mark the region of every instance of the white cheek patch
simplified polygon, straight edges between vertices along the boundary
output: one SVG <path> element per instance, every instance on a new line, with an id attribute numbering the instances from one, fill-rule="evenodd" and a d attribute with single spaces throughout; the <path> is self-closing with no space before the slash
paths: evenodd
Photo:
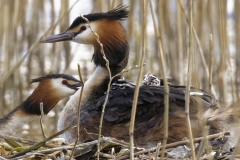
<path id="1" fill-rule="evenodd" d="M 57 95 L 62 98 L 64 98 L 73 94 L 76 92 L 75 90 L 70 88 L 65 85 L 62 84 L 62 80 L 65 80 L 61 78 L 57 78 L 59 79 L 52 79 L 52 87 L 54 90 L 56 94 Z"/>
<path id="2" fill-rule="evenodd" d="M 92 41 L 97 38 L 96 37 L 93 33 L 92 31 L 93 29 L 94 32 L 96 32 L 97 26 L 96 22 L 90 22 L 90 26 L 92 29 L 92 30 L 88 27 L 87 23 L 86 26 L 86 30 L 83 31 L 75 36 L 72 40 L 74 42 L 85 44 L 92 44 Z"/>
<path id="3" fill-rule="evenodd" d="M 85 44 L 91 44 L 91 39 L 93 32 L 92 34 L 89 28 L 84 31 L 75 36 L 72 40 L 74 42 Z"/>

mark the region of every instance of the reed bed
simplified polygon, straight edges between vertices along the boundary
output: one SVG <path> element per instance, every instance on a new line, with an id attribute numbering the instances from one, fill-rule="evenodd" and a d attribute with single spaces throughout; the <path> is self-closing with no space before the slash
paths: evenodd
<path id="1" fill-rule="evenodd" d="M 81 67 L 83 79 L 87 80 L 94 68 L 91 59 L 92 48 L 67 42 L 56 43 L 49 45 L 39 43 L 39 41 L 44 34 L 51 35 L 62 32 L 67 29 L 73 19 L 81 14 L 110 10 L 119 4 L 129 5 L 130 16 L 123 24 L 126 30 L 128 36 L 130 47 L 130 57 L 128 66 L 134 66 L 140 63 L 142 52 L 143 39 L 144 39 L 145 57 L 143 70 L 143 74 L 148 73 L 153 73 L 159 77 L 164 78 L 164 76 L 174 79 L 185 85 L 190 85 L 213 93 L 217 98 L 223 108 L 239 101 L 240 79 L 240 47 L 238 47 L 240 42 L 240 16 L 239 12 L 240 2 L 237 0 L 223 0 L 215 1 L 197 0 L 193 1 L 183 0 L 152 0 L 152 8 L 150 8 L 150 3 L 146 1 L 146 20 L 143 22 L 143 1 L 131 0 L 133 1 L 119 0 L 94 0 L 96 1 L 82 0 L 78 1 L 72 0 L 68 1 L 64 0 L 59 1 L 49 0 L 40 1 L 24 0 L 20 1 L 14 0 L 0 0 L 0 14 L 2 18 L 0 28 L 0 117 L 6 114 L 26 99 L 36 85 L 29 85 L 30 79 L 53 73 L 63 73 L 73 75 L 78 78 L 78 69 L 77 64 L 80 63 Z M 48 126 L 48 128 L 45 132 L 47 136 L 53 135 L 56 131 L 57 122 L 58 116 L 67 101 L 67 98 L 59 103 L 50 114 L 50 116 L 43 116 L 43 127 Z M 39 124 L 37 119 L 18 131 L 13 135 L 38 141 L 42 140 L 42 135 Z M 139 70 L 132 70 L 124 74 L 125 77 L 136 82 Z M 127 145 L 111 139 L 109 143 L 122 146 Z M 155 25 L 152 17 L 153 13 L 156 17 Z M 143 27 L 146 26 L 146 34 L 143 34 Z M 146 159 L 157 156 L 153 155 L 149 157 L 142 156 Z M 109 158 L 115 158 L 110 155 L 104 155 Z M 192 71 L 188 72 L 188 66 L 190 66 Z M 102 156 L 107 153 L 100 152 Z M 190 11 L 192 15 L 192 19 L 190 19 Z M 166 152 L 169 151 L 166 144 Z M 145 156 L 148 153 L 140 153 Z M 191 60 L 188 59 L 190 53 Z M 156 151 L 150 151 L 149 154 Z M 192 29 L 188 27 L 192 25 Z M 188 31 L 192 30 L 192 34 Z M 71 6 L 74 8 L 70 10 Z"/>

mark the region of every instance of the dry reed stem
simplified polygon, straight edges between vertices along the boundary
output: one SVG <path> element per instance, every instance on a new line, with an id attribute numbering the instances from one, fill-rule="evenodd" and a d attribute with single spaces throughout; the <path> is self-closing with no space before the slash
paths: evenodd
<path id="1" fill-rule="evenodd" d="M 237 143 L 235 147 L 234 151 L 230 160 L 234 160 L 234 159 L 238 152 L 240 144 L 240 135 L 239 135 Z"/>
<path id="2" fill-rule="evenodd" d="M 229 65 L 231 66 L 229 57 L 230 53 L 229 55 L 228 42 L 228 38 L 226 37 L 228 37 L 226 33 L 226 27 L 227 29 L 226 22 L 226 18 L 222 18 L 224 17 L 226 12 L 226 8 L 225 8 L 223 3 L 226 3 L 223 1 L 218 1 L 218 5 L 219 19 L 220 34 L 220 38 L 221 46 L 223 50 L 222 54 L 223 58 L 223 62 L 228 62 L 228 66 Z M 225 63 L 224 65 L 226 65 Z"/>
<path id="3" fill-rule="evenodd" d="M 167 81 L 166 69 L 164 55 L 162 47 L 162 43 L 159 31 L 157 25 L 156 18 L 153 7 L 152 0 L 150 0 L 150 6 L 153 20 L 154 24 L 155 33 L 157 42 L 158 42 L 158 48 L 161 59 L 161 65 L 163 76 L 164 86 L 165 90 L 164 97 L 164 136 L 162 146 L 161 159 L 164 159 L 164 155 L 165 147 L 167 143 L 168 133 L 168 125 L 169 103 L 169 87 Z"/>
<path id="4" fill-rule="evenodd" d="M 224 103 L 226 103 L 227 91 L 226 92 L 228 84 L 227 86 L 226 77 L 228 76 L 225 76 L 227 72 L 227 67 L 228 65 L 231 66 L 230 63 L 229 57 L 226 55 L 229 53 L 225 39 L 227 38 L 227 36 L 225 32 L 226 30 L 226 23 L 224 19 L 224 12 L 223 5 L 223 1 L 217 1 L 217 10 L 219 18 L 218 22 L 219 28 L 220 47 L 221 51 L 220 58 L 220 62 L 219 69 L 220 73 L 218 75 L 218 79 L 220 83 L 221 87 L 222 94 L 220 96 L 221 99 L 220 100 Z"/>
<path id="5" fill-rule="evenodd" d="M 11 160 L 22 160 L 23 158 L 27 158 L 31 156 L 33 154 L 26 154 L 26 155 L 15 157 L 17 158 L 11 158 Z M 5 159 L 8 160 L 10 159 Z"/>
<path id="6" fill-rule="evenodd" d="M 96 39 L 99 44 L 101 48 L 101 52 L 105 61 L 106 61 L 106 66 L 108 70 L 109 74 L 109 79 L 108 88 L 106 92 L 106 96 L 103 106 L 101 115 L 99 128 L 98 141 L 99 143 L 97 145 L 98 149 L 97 154 L 97 159 L 99 159 L 100 147 L 100 142 L 102 126 L 103 118 L 105 110 L 105 107 L 107 103 L 108 98 L 111 85 L 112 80 L 116 77 L 124 73 L 125 72 L 127 72 L 132 69 L 137 68 L 139 67 L 137 66 L 136 66 L 132 68 L 130 67 L 129 69 L 125 69 L 121 71 L 121 72 L 117 74 L 112 77 L 111 74 L 111 72 L 109 66 L 109 61 L 107 60 L 104 52 L 102 43 L 100 41 L 98 34 L 92 30 L 92 29 L 87 18 L 86 18 L 81 15 L 80 15 L 88 24 L 88 26 L 96 37 Z M 144 65 L 143 63 L 139 66 L 143 66 Z"/>
<path id="7" fill-rule="evenodd" d="M 111 5 L 110 6 L 109 10 L 115 9 L 113 8 L 116 6 L 117 2 L 117 0 L 113 0 Z"/>
<path id="8" fill-rule="evenodd" d="M 119 76 L 124 74 L 125 73 L 130 71 L 131 70 L 140 68 L 140 66 L 138 65 L 136 65 L 132 67 L 131 66 L 126 69 L 124 69 L 120 72 L 111 78 L 112 79 L 113 79 Z M 141 65 L 143 66 L 146 64 L 144 63 Z"/>
<path id="9" fill-rule="evenodd" d="M 46 140 L 46 136 L 43 128 L 43 124 L 42 119 L 44 115 L 43 106 L 43 102 L 41 102 L 40 105 L 40 109 L 41 113 L 40 118 L 40 122 L 41 132 L 44 140 L 45 138 Z"/>
<path id="10" fill-rule="evenodd" d="M 65 144 L 64 146 L 52 148 L 50 148 L 42 150 L 36 150 L 36 151 L 32 153 L 32 152 L 25 154 L 27 155 L 20 156 L 16 158 L 10 159 L 12 160 L 16 159 L 17 160 L 21 158 L 26 158 L 32 156 L 30 155 L 41 154 L 48 154 L 50 152 L 54 152 L 64 150 L 70 150 L 74 148 L 74 146 L 67 145 L 67 147 Z M 125 143 L 116 139 L 109 137 L 104 137 L 99 141 L 103 142 L 107 142 L 111 141 L 112 142 L 120 145 L 124 147 L 125 147 L 129 146 Z M 95 145 L 98 143 L 98 140 L 95 140 L 93 141 L 79 144 L 75 147 L 77 148 L 81 147 L 84 148 L 88 146 Z"/>
<path id="11" fill-rule="evenodd" d="M 160 24 L 157 28 L 157 22 L 156 25 L 156 30 L 154 27 L 154 32 L 156 33 L 155 36 L 158 36 L 156 35 L 159 31 L 159 37 L 156 37 L 156 39 L 160 39 L 161 41 L 161 50 L 162 50 L 161 52 L 163 53 L 163 57 L 167 60 L 167 55 L 166 53 L 167 47 L 164 46 L 168 44 L 168 41 L 164 39 L 164 34 L 170 33 L 172 32 L 164 29 L 166 28 L 163 26 L 167 25 L 166 27 L 170 27 L 167 24 L 168 23 L 169 25 L 170 21 L 169 23 L 170 17 L 166 18 L 165 19 L 166 15 L 165 13 L 169 13 L 169 9 L 168 9 L 164 6 L 167 1 L 163 0 L 158 0 L 157 9 L 158 7 L 158 19 L 159 23 L 162 22 L 161 25 Z M 158 47 L 158 43 L 160 42 L 156 41 L 157 42 L 156 47 L 156 48 Z M 159 57 L 159 58 L 161 62 L 161 57 Z M 168 64 L 167 62 L 166 65 Z M 169 37 L 170 39 L 170 36 Z M 159 51 L 160 53 L 160 50 Z"/>
<path id="12" fill-rule="evenodd" d="M 143 0 L 142 6 L 143 10 L 143 24 L 142 31 L 143 35 L 142 40 L 142 53 L 140 61 L 140 68 L 138 74 L 138 76 L 134 93 L 133 103 L 132 106 L 130 122 L 129 130 L 129 134 L 130 154 L 130 159 L 133 160 L 134 158 L 134 133 L 135 119 L 137 106 L 139 91 L 140 85 L 142 78 L 142 74 L 143 66 L 146 50 L 146 41 L 147 37 L 145 37 L 146 33 L 146 27 L 147 9 L 147 1 L 145 0 Z"/>
<path id="13" fill-rule="evenodd" d="M 23 144 L 32 145 L 38 143 L 38 142 L 33 140 L 22 138 L 20 138 L 16 137 L 3 134 L 0 133 L 0 138 L 2 138 L 6 140 L 4 141 L 9 140 L 10 140 L 14 142 L 18 142 Z M 48 143 L 43 146 L 49 147 L 51 147 L 54 146 L 50 143 L 49 145 Z M 19 145 L 15 147 L 20 147 L 20 145 Z M 8 141 L 7 143 L 9 143 Z"/>
<path id="14" fill-rule="evenodd" d="M 115 156 L 105 153 L 100 152 L 100 154 L 103 158 L 107 158 L 109 160 L 113 159 L 114 160 L 115 158 Z"/>
<path id="15" fill-rule="evenodd" d="M 155 159 L 156 160 L 158 160 L 158 157 L 161 146 L 161 143 L 158 143 L 156 148 Z M 164 151 L 166 147 L 167 146 L 164 146 L 164 150 L 161 152 L 165 152 Z M 161 155 L 162 155 L 162 154 L 161 153 Z M 161 156 L 161 158 L 162 158 L 162 157 Z"/>
<path id="16" fill-rule="evenodd" d="M 62 46 L 61 52 L 64 52 L 65 53 L 65 57 L 64 61 L 65 63 L 65 67 L 64 67 L 65 69 L 69 67 L 71 62 L 70 58 L 71 52 L 71 50 L 70 43 L 63 43 Z M 69 16 L 65 16 L 61 22 L 59 26 L 61 34 L 64 30 L 65 32 L 65 29 L 69 27 L 70 15 Z M 70 1 L 62 0 L 61 0 L 60 4 L 61 2 L 60 13 L 64 12 L 63 13 L 68 10 Z"/>
<path id="17" fill-rule="evenodd" d="M 25 144 L 31 144 L 29 145 L 37 143 L 37 141 L 27 139 L 23 138 L 17 138 L 19 137 L 10 136 L 5 134 L 1 134 L 0 132 L 0 138 L 13 140 L 14 141 Z"/>
<path id="18" fill-rule="evenodd" d="M 111 78 L 112 78 L 111 72 L 109 66 L 109 61 L 108 61 L 104 52 L 103 45 L 100 41 L 99 36 L 96 32 L 93 31 L 91 27 L 87 18 L 83 17 L 83 15 L 80 15 L 81 17 L 82 18 L 87 22 L 88 26 L 91 30 L 91 31 L 96 37 L 97 42 L 100 46 L 101 49 L 100 49 L 102 56 L 103 54 L 103 59 L 104 59 L 106 63 L 106 67 L 108 71 L 109 75 L 109 80 L 108 87 L 106 93 L 106 97 L 103 105 L 100 121 L 99 130 L 98 139 L 99 143 L 97 145 L 97 159 L 99 160 L 100 146 L 100 142 L 102 127 L 103 118 L 105 110 L 105 108 L 108 98 L 111 84 L 112 80 Z"/>
<path id="19" fill-rule="evenodd" d="M 235 7 L 234 6 L 235 14 L 235 27 L 234 25 L 235 29 L 235 47 L 236 51 L 235 58 L 235 67 L 238 68 L 240 68 L 240 59 L 238 58 L 240 55 L 240 45 L 236 45 L 236 44 L 240 44 L 240 26 L 239 28 L 240 20 L 240 14 L 239 9 L 240 5 L 240 1 L 235 1 L 234 5 Z M 237 101 L 239 101 L 239 84 L 238 82 L 240 70 L 239 69 L 237 70 L 236 68 L 235 72 L 235 87 L 236 91 L 235 89 L 235 94 L 237 98 L 236 102 Z"/>
<path id="20" fill-rule="evenodd" d="M 209 76 L 209 72 L 206 62 L 203 52 L 203 50 L 201 46 L 200 41 L 197 34 L 195 29 L 193 25 L 192 27 L 193 33 L 198 46 L 198 47 L 200 54 L 204 67 L 206 74 L 206 76 Z M 187 22 L 189 25 L 190 27 L 190 22 L 188 21 L 190 21 L 187 13 L 186 8 L 183 3 L 182 0 L 178 0 L 178 2 L 179 2 L 182 9 L 185 15 Z"/>
<path id="21" fill-rule="evenodd" d="M 0 145 L 0 154 L 1 155 L 6 156 L 7 154 L 7 153 L 3 145 Z M 1 156 L 0 157 L 1 160 Z"/>
<path id="22" fill-rule="evenodd" d="M 81 68 L 79 62 L 78 64 L 78 72 L 80 80 L 81 80 L 82 84 L 80 95 L 78 105 L 78 110 L 77 125 L 77 139 L 74 144 L 74 147 L 71 153 L 70 158 L 71 159 L 76 148 L 77 142 L 79 142 L 79 139 L 80 135 L 79 137 L 80 129 L 80 120 L 82 119 L 80 119 L 81 103 L 83 93 L 84 87 L 84 82 L 81 72 Z"/>
<path id="23" fill-rule="evenodd" d="M 9 145 L 13 148 L 21 147 L 21 145 L 20 145 L 16 142 L 12 140 L 8 139 L 4 139 L 7 143 Z"/>
<path id="24" fill-rule="evenodd" d="M 4 145 L 1 144 L 0 147 L 0 155 L 4 156 L 8 155 L 7 154 L 6 150 L 5 149 Z M 0 157 L 1 160 L 1 156 Z"/>
<path id="25" fill-rule="evenodd" d="M 9 160 L 5 158 L 1 156 L 0 156 L 0 160 Z"/>
<path id="26" fill-rule="evenodd" d="M 203 137 L 199 147 L 196 159 L 199 160 L 200 158 L 205 145 L 207 142 L 206 136 L 208 135 L 209 131 L 209 126 L 205 126 L 203 132 Z"/>
<path id="27" fill-rule="evenodd" d="M 216 134 L 210 135 L 209 134 L 206 138 L 207 142 L 208 141 L 218 138 L 222 138 L 230 136 L 230 132 L 221 132 Z M 178 146 L 187 145 L 191 142 L 187 139 L 185 140 L 184 140 L 172 143 L 166 145 L 166 149 L 169 148 L 173 148 Z M 141 151 L 135 153 L 134 156 L 137 156 L 142 154 L 146 154 L 150 152 L 154 152 L 156 151 L 156 147 L 154 148 L 153 148 Z M 194 138 L 194 143 L 198 143 L 202 141 L 203 139 L 203 137 L 198 137 L 200 138 Z M 121 160 L 129 158 L 129 155 L 126 155 L 121 157 L 117 160 Z M 161 146 L 160 149 L 162 148 Z"/>
<path id="28" fill-rule="evenodd" d="M 213 63 L 216 64 L 213 67 L 213 83 L 216 89 L 221 96 L 221 90 L 219 90 L 220 84 L 219 86 L 217 80 L 216 76 L 222 71 L 220 69 L 218 73 L 218 70 L 217 63 L 219 59 L 218 48 L 221 51 L 220 47 L 218 29 L 219 26 L 217 22 L 219 18 L 213 18 L 216 17 L 218 13 L 216 12 L 217 4 L 215 1 L 208 1 L 204 9 L 205 10 L 200 10 L 196 9 L 194 14 L 195 18 L 194 18 L 197 23 L 193 23 L 197 26 L 195 26 L 196 31 L 199 35 L 199 39 L 201 43 L 204 54 L 208 54 L 208 45 L 203 45 L 209 41 L 201 41 L 204 40 L 201 36 L 205 36 L 205 39 L 209 38 L 208 37 L 207 33 L 212 33 L 214 36 L 213 46 L 213 50 L 216 55 L 212 55 L 216 58 L 213 59 Z M 178 52 L 176 52 L 175 56 L 168 59 L 171 63 L 171 58 L 174 58 L 174 63 L 177 63 L 176 60 L 181 64 L 181 67 L 179 67 L 179 70 L 168 70 L 169 75 L 177 75 L 175 73 L 185 69 L 185 63 L 186 59 L 185 55 L 186 51 L 186 39 L 187 39 L 185 35 L 181 36 L 180 35 L 180 39 L 183 44 L 183 55 L 182 59 L 178 57 Z M 27 28 L 32 24 L 27 21 L 20 18 L 23 17 L 23 19 L 26 14 L 27 13 L 20 13 L 19 17 L 18 18 L 22 21 L 18 28 L 23 30 L 23 32 L 21 32 L 17 31 L 17 35 L 20 33 L 23 36 L 22 39 L 26 39 L 26 33 L 28 33 L 28 29 Z M 172 45 L 173 49 L 176 46 L 182 46 L 177 44 L 177 39 L 171 39 L 172 37 L 164 34 L 166 33 L 160 32 L 163 34 L 163 38 L 165 41 L 165 48 L 167 52 Z M 233 57 L 232 61 L 236 68 L 239 68 L 239 63 L 237 58 L 239 55 L 239 49 L 237 41 L 239 39 L 238 32 L 234 30 L 231 30 L 235 33 L 236 37 L 236 44 L 232 44 L 235 48 L 236 46 L 236 51 L 235 60 Z M 163 6 L 169 8 L 168 10 L 172 11 L 174 12 L 170 12 L 169 21 L 170 24 L 171 22 L 171 26 L 175 32 L 176 34 L 176 26 L 173 25 L 176 15 L 175 9 L 171 8 L 170 4 L 169 6 Z M 131 1 L 127 4 L 130 4 L 130 9 L 132 8 L 131 12 L 135 15 L 135 19 L 138 15 L 135 13 L 139 13 L 138 7 L 139 9 L 139 3 L 132 3 L 137 1 L 136 0 L 135 1 Z M 240 28 L 238 24 L 239 18 L 236 17 L 238 12 L 237 8 L 238 8 L 239 5 L 235 5 L 235 7 L 233 11 L 235 14 L 234 18 L 232 17 L 228 17 L 228 19 L 230 19 L 234 21 L 236 26 L 236 30 Z M 3 94 L 0 93 L 1 97 L 8 96 L 10 91 L 15 87 L 4 84 L 6 91 L 4 90 L 1 91 Z M 183 33 L 185 33 L 187 24 L 184 20 L 185 17 L 183 11 L 181 16 L 182 16 L 180 20 L 182 29 Z M 200 19 L 196 19 L 196 18 L 200 18 L 203 13 L 201 12 L 207 12 L 205 13 L 209 16 L 203 17 L 205 21 L 201 21 L 199 22 L 203 22 L 203 25 L 199 25 L 199 27 L 198 28 L 199 20 Z M 8 102 L 8 98 L 4 98 L 7 100 L 6 103 L 0 103 L 5 105 L 2 105 L 3 110 L 5 113 L 8 109 L 3 107 L 7 107 L 9 108 L 16 105 L 7 105 L 5 104 L 9 104 Z M 236 72 L 234 76 L 236 78 L 235 81 L 234 79 L 236 88 L 235 86 L 236 92 L 238 87 L 237 86 L 239 85 L 237 81 L 237 77 L 239 78 L 239 73 L 236 69 Z M 137 34 L 133 34 L 136 36 L 139 34 L 137 28 L 138 30 L 138 25 L 136 25 L 136 21 L 135 20 L 134 25 L 133 32 Z M 201 86 L 208 86 L 208 79 L 204 76 L 204 81 L 201 80 Z M 199 74 L 205 76 L 206 73 L 204 71 L 203 67 L 199 65 Z M 151 49 L 155 51 L 156 46 L 156 44 L 153 45 L 155 46 L 148 46 L 150 51 Z M 16 60 L 21 60 L 17 57 L 22 57 L 22 55 L 20 54 L 16 54 Z M 16 71 L 15 71 L 13 79 L 13 81 L 16 81 L 18 77 L 15 75 Z M 26 80 L 25 82 L 23 78 L 22 84 L 24 88 L 26 85 Z M 2 68 L 3 64 L 4 63 L 0 64 L 2 69 L 2 73 L 3 73 L 7 72 Z M 4 4 L 3 2 L 0 2 L 0 8 L 3 8 Z M 32 58 L 32 61 L 36 60 L 36 58 L 35 53 Z M 156 56 L 155 52 L 151 55 L 151 61 L 154 56 Z M 6 84 L 10 82 L 11 85 L 10 79 L 11 81 L 12 79 L 10 78 L 9 77 L 6 83 Z M 3 25 L 1 26 L 0 27 L 0 38 L 3 34 L 1 35 L 2 31 L 1 29 Z M 170 28 L 165 28 L 165 32 L 169 32 Z M 24 73 L 20 72 L 22 73 L 18 76 L 25 77 Z M 195 8 L 198 8 L 203 7 L 198 5 L 200 3 L 197 3 L 197 7 Z M 158 7 L 159 10 L 163 10 L 164 12 L 164 8 L 160 7 Z M 4 61 L 3 56 L 3 59 L 0 55 L 0 60 Z M 29 65 L 32 70 L 34 70 L 33 66 Z M 128 75 L 130 74 L 126 75 L 130 78 L 129 76 L 136 77 L 133 75 Z M 156 67 L 156 63 L 151 63 L 155 67 Z M 227 17 L 224 12 L 223 18 Z M 207 34 L 200 34 L 198 33 L 205 32 Z M 47 11 L 42 14 L 46 16 Z M 52 72 L 52 70 L 45 70 L 48 72 Z M 43 58 L 48 59 L 47 55 Z M 152 1 L 156 3 L 160 1 L 156 0 L 158 1 Z M 4 16 L 3 10 L 2 9 L 1 12 Z M 21 47 L 21 43 L 19 43 L 18 46 Z M 146 61 L 148 64 L 150 59 L 146 59 L 149 61 Z M 21 6 L 26 6 L 24 5 L 21 2 Z M 21 12 L 22 8 L 18 8 L 21 10 L 18 12 Z M 12 32 L 11 34 L 15 34 L 16 32 Z M 24 44 L 26 44 L 26 41 L 23 41 Z M 53 55 L 52 59 L 56 58 Z M 96 2 L 94 1 L 95 4 L 99 2 L 96 1 Z M 13 12 L 17 11 L 15 8 Z M 132 57 L 130 55 L 130 62 Z M 19 68 L 22 70 L 23 66 Z M 54 13 L 56 13 L 52 11 L 51 11 L 49 12 Z M 21 36 L 17 39 L 20 40 Z M 239 1 L 235 1 L 236 4 Z M 129 31 L 129 28 L 125 30 Z M 39 31 L 43 33 L 41 29 Z M 25 66 L 25 60 L 23 65 Z M 181 83 L 184 80 L 180 80 Z M 17 85 L 17 82 L 13 84 Z M 55 7 L 55 11 L 58 9 L 56 8 Z M 51 23 L 56 21 L 53 20 Z M 208 55 L 205 59 L 207 60 Z M 26 2 L 22 2 L 25 3 L 28 1 L 24 1 Z M 17 6 L 17 3 L 14 5 Z M 21 52 L 16 52 L 16 53 L 20 53 Z M 7 54 L 5 53 L 3 52 L 3 54 Z M 83 65 L 81 65 L 82 67 L 83 69 Z M 85 73 L 89 73 L 91 72 L 87 72 Z M 4 101 L 2 97 L 1 99 Z M 56 51 L 56 48 L 52 48 L 55 49 Z M 21 51 L 23 54 L 22 49 Z M 10 89 L 8 88 L 13 87 Z M 180 4 L 179 7 L 181 7 Z M 52 15 L 49 16 L 52 17 Z M 224 23 L 226 23 L 225 20 Z M 179 51 L 178 48 L 177 51 Z M 50 51 L 51 52 L 55 50 Z M 231 88 L 228 89 L 231 90 Z M 53 2 L 52 0 L 50 1 Z M 7 6 L 10 7 L 12 6 Z M 223 6 L 226 7 L 228 6 Z M 11 27 L 11 22 L 10 25 Z M 163 28 L 165 27 L 160 27 Z M 11 33 L 11 28 L 10 31 Z M 170 43 L 167 42 L 172 42 Z M 208 60 L 207 63 L 208 65 Z M 209 70 L 209 65 L 208 68 Z M 175 78 L 174 76 L 172 77 Z"/>
<path id="29" fill-rule="evenodd" d="M 178 48 L 177 49 L 179 58 L 178 60 L 180 63 L 178 63 L 178 68 L 181 69 L 183 68 L 183 64 L 181 62 L 183 61 L 183 43 L 182 39 L 183 35 L 182 30 L 183 26 L 182 28 L 182 13 L 180 4 L 178 2 L 177 7 L 177 31 L 178 35 L 177 38 L 178 36 L 177 44 Z M 179 70 L 178 76 L 180 77 L 180 82 L 184 82 L 183 77 L 184 73 Z"/>
<path id="30" fill-rule="evenodd" d="M 47 34 L 51 29 L 56 27 L 59 22 L 63 19 L 66 14 L 68 14 L 79 0 L 75 0 L 77 1 L 64 13 L 63 13 L 56 23 L 53 25 L 45 32 L 44 33 L 30 48 L 27 52 L 17 63 L 18 64 L 16 64 L 8 70 L 7 69 L 7 73 L 3 73 L 2 78 L 0 82 L 0 88 L 2 88 L 5 82 L 20 66 L 22 64 L 26 57 L 32 53 L 33 53 L 33 49 L 34 51 L 39 45 L 41 41 Z"/>
<path id="31" fill-rule="evenodd" d="M 191 76 L 192 72 L 193 54 L 193 35 L 192 37 L 193 29 L 193 20 L 192 16 L 193 4 L 192 0 L 190 0 L 189 3 L 189 12 L 188 16 L 189 20 L 189 43 L 188 48 L 189 46 L 188 61 L 188 68 L 187 79 L 187 83 L 185 97 L 185 108 L 186 120 L 188 132 L 188 135 L 191 149 L 192 159 L 194 160 L 196 159 L 195 154 L 195 149 L 193 139 L 191 126 L 189 113 L 190 101 L 190 94 Z"/>
<path id="32" fill-rule="evenodd" d="M 90 28 L 92 33 L 96 36 L 96 39 L 99 44 L 101 48 L 101 52 L 105 61 L 106 61 L 106 66 L 108 70 L 109 74 L 109 80 L 108 87 L 106 92 L 106 96 L 103 106 L 101 115 L 99 128 L 98 141 L 99 143 L 97 145 L 98 149 L 97 150 L 97 159 L 99 160 L 100 146 L 100 142 L 102 127 L 103 118 L 105 110 L 105 107 L 107 103 L 108 98 L 111 85 L 112 80 L 116 77 L 124 73 L 125 72 L 127 72 L 132 69 L 137 68 L 139 67 L 137 66 L 136 66 L 132 68 L 122 70 L 121 72 L 112 77 L 111 74 L 111 72 L 109 66 L 109 62 L 106 58 L 103 48 L 103 44 L 100 41 L 99 36 L 96 32 L 95 33 L 92 29 L 87 18 L 86 18 L 81 15 L 80 15 L 87 23 L 89 28 Z M 144 65 L 145 64 L 141 63 L 140 67 Z"/>
<path id="33" fill-rule="evenodd" d="M 78 64 L 78 71 L 79 77 L 82 83 L 82 85 L 80 95 L 78 106 L 78 113 L 77 128 L 77 141 L 79 141 L 79 137 L 80 127 L 80 118 L 81 104 L 80 106 L 81 102 L 84 88 L 84 82 L 81 72 L 81 68 L 79 62 Z"/>
<path id="34" fill-rule="evenodd" d="M 22 155 L 32 151 L 32 150 L 36 150 L 42 146 L 45 145 L 46 142 L 62 134 L 68 130 L 76 126 L 71 126 L 69 127 L 68 127 L 64 129 L 49 137 L 45 139 L 44 140 L 37 143 L 18 153 L 14 155 L 7 157 L 10 158 L 14 158 Z"/>
<path id="35" fill-rule="evenodd" d="M 212 86 L 213 88 L 212 79 L 213 65 L 213 59 L 212 61 L 213 57 L 213 41 L 212 34 L 209 34 L 209 89 L 210 93 L 213 93 L 213 89 Z"/>
<path id="36" fill-rule="evenodd" d="M 128 17 L 129 22 L 128 25 L 128 31 L 127 29 L 128 32 L 127 37 L 128 35 L 128 40 L 133 34 L 133 28 L 134 18 L 134 14 L 131 13 L 133 12 L 135 5 L 134 6 L 135 2 L 134 4 L 135 0 L 131 0 L 129 6 L 129 11 L 130 13 Z"/>

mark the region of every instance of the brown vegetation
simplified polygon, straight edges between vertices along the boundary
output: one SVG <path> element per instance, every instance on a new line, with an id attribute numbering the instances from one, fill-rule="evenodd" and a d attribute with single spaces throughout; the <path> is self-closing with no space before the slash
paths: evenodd
<path id="1" fill-rule="evenodd" d="M 36 86 L 30 85 L 31 79 L 51 73 L 64 73 L 78 76 L 77 61 L 81 64 L 82 71 L 85 81 L 91 73 L 93 68 L 90 62 L 91 58 L 90 52 L 84 60 L 80 58 L 74 59 L 75 54 L 85 55 L 86 53 L 77 47 L 72 47 L 72 43 L 64 42 L 48 45 L 39 43 L 39 41 L 44 34 L 51 35 L 62 32 L 67 29 L 71 20 L 69 9 L 74 3 L 73 9 L 81 15 L 84 6 L 79 5 L 80 2 L 61 0 L 62 1 L 47 0 L 43 1 L 17 0 L 0 0 L 0 9 L 1 20 L 0 29 L 0 117 L 6 114 L 19 104 L 30 94 L 31 88 Z M 191 66 L 192 71 L 191 76 L 192 81 L 190 85 L 213 93 L 224 107 L 238 101 L 239 97 L 239 93 L 240 71 L 238 71 L 240 64 L 240 47 L 238 47 L 240 40 L 240 20 L 239 13 L 240 1 L 211 1 L 197 0 L 193 2 L 193 26 L 194 28 L 192 41 L 193 49 L 192 55 L 193 59 Z M 188 5 L 189 1 L 181 0 L 154 0 L 153 4 L 157 18 L 159 31 L 162 44 L 163 53 L 165 57 L 167 77 L 173 78 L 181 83 L 186 85 L 189 47 L 189 23 L 188 13 L 189 9 Z M 127 33 L 130 45 L 130 58 L 128 66 L 133 66 L 139 63 L 141 55 L 142 35 L 142 1 L 133 0 L 128 2 L 130 13 L 129 19 L 123 23 Z M 147 12 L 147 29 L 145 66 L 142 73 L 153 73 L 162 78 L 162 75 L 159 54 L 150 7 L 148 3 Z M 103 11 L 107 11 L 122 2 L 113 0 L 100 0 L 89 2 L 89 0 L 82 0 L 81 4 L 90 3 L 93 9 L 89 9 L 87 13 Z M 50 118 L 46 117 L 43 123 L 49 127 L 46 130 L 47 135 L 51 135 L 56 132 L 56 125 L 59 113 L 67 100 L 58 104 L 60 105 L 54 109 L 55 116 Z M 42 138 L 38 120 L 31 122 L 30 134 L 19 136 L 39 140 Z M 124 74 L 125 77 L 136 81 L 138 70 L 133 70 Z M 74 15 L 74 18 L 79 15 Z"/>

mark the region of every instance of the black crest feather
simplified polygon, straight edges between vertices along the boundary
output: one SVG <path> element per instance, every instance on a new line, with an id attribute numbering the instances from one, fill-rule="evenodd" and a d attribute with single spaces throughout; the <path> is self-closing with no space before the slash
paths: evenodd
<path id="1" fill-rule="evenodd" d="M 128 6 L 124 5 L 118 5 L 117 7 L 112 10 L 109 11 L 105 13 L 94 13 L 86 15 L 83 16 L 88 19 L 90 22 L 93 21 L 99 20 L 101 19 L 118 20 L 123 20 L 128 17 L 129 13 L 128 9 L 127 11 Z M 77 17 L 73 22 L 69 28 L 69 29 L 73 29 L 74 28 L 80 24 L 82 23 L 86 23 L 86 21 L 81 17 Z"/>
<path id="2" fill-rule="evenodd" d="M 64 79 L 75 81 L 78 82 L 80 82 L 80 81 L 73 77 L 69 75 L 63 74 L 50 74 L 48 75 L 34 79 L 32 79 L 31 83 L 40 82 L 43 80 L 48 79 L 65 78 Z"/>

